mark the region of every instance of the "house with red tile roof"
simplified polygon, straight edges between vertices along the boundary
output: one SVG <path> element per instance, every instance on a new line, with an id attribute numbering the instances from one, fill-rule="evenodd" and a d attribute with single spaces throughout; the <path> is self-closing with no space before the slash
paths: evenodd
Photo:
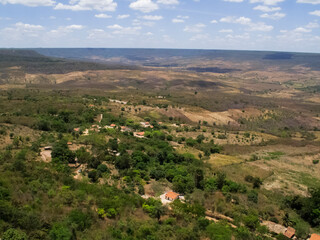
<path id="1" fill-rule="evenodd" d="M 289 238 L 293 238 L 295 235 L 296 230 L 294 228 L 290 227 L 288 227 L 284 234 L 284 236 L 288 237 Z"/>
<path id="2" fill-rule="evenodd" d="M 144 138 L 144 136 L 145 132 L 134 132 L 134 136 L 140 138 Z"/>
<path id="3" fill-rule="evenodd" d="M 173 201 L 179 199 L 180 194 L 173 192 L 167 192 L 165 195 L 165 199 L 171 201 Z"/>
<path id="4" fill-rule="evenodd" d="M 309 239 L 310 240 L 320 240 L 320 235 L 314 233 L 314 235 L 313 233 Z"/>

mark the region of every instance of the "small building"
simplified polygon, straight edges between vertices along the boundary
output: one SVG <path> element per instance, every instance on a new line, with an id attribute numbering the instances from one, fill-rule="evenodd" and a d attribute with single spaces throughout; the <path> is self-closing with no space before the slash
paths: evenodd
<path id="1" fill-rule="evenodd" d="M 131 129 L 125 126 L 121 126 L 121 132 L 130 132 L 131 130 Z"/>
<path id="2" fill-rule="evenodd" d="M 140 138 L 144 138 L 144 136 L 145 132 L 134 132 L 134 136 Z"/>
<path id="3" fill-rule="evenodd" d="M 296 230 L 294 228 L 290 227 L 288 227 L 284 234 L 284 236 L 285 236 L 291 239 L 292 238 L 296 235 L 295 234 Z"/>
<path id="4" fill-rule="evenodd" d="M 67 145 L 72 145 L 74 143 L 71 142 L 67 142 Z"/>
<path id="5" fill-rule="evenodd" d="M 80 128 L 74 128 L 75 133 L 76 132 L 79 132 L 80 130 Z"/>
<path id="6" fill-rule="evenodd" d="M 320 240 L 320 235 L 314 233 L 314 235 L 313 233 L 309 239 L 310 240 Z"/>
<path id="7" fill-rule="evenodd" d="M 179 199 L 180 194 L 173 192 L 167 192 L 165 195 L 165 199 L 171 201 L 173 201 Z"/>
<path id="8" fill-rule="evenodd" d="M 83 135 L 86 135 L 84 136 L 89 135 L 89 129 L 85 129 L 85 132 L 84 130 Z"/>
<path id="9" fill-rule="evenodd" d="M 112 128 L 116 127 L 116 124 L 111 124 L 110 127 Z"/>
<path id="10" fill-rule="evenodd" d="M 148 122 L 140 122 L 141 126 L 145 128 L 146 128 L 150 127 L 150 123 Z"/>
<path id="11" fill-rule="evenodd" d="M 46 146 L 45 145 L 44 150 L 52 150 L 52 146 Z"/>

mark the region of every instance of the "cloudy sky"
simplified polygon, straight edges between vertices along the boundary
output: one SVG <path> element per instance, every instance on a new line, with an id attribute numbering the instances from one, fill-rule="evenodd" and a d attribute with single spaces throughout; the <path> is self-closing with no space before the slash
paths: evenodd
<path id="1" fill-rule="evenodd" d="M 0 0 L 0 47 L 97 47 L 154 48 L 179 48 L 265 50 L 320 52 L 320 0 L 69 0 Z"/>

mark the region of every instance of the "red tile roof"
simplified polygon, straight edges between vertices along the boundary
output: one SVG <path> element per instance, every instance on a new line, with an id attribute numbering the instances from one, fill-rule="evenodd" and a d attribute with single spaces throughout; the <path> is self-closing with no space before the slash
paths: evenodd
<path id="1" fill-rule="evenodd" d="M 295 235 L 295 229 L 291 227 L 288 227 L 284 234 L 286 237 L 291 238 Z"/>
<path id="2" fill-rule="evenodd" d="M 170 192 L 166 193 L 165 197 L 167 198 L 174 199 L 172 200 L 178 199 L 179 195 L 178 193 L 173 192 Z"/>
<path id="3" fill-rule="evenodd" d="M 320 235 L 313 233 L 315 234 L 312 234 L 309 240 L 320 240 Z"/>

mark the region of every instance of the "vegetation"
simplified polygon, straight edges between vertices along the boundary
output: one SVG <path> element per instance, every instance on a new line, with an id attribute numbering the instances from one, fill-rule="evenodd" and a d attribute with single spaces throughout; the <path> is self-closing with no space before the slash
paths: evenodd
<path id="1" fill-rule="evenodd" d="M 172 70 L 177 75 L 163 86 L 152 89 L 140 79 L 135 79 L 136 74 L 149 74 L 149 72 L 122 66 L 126 71 L 117 70 L 117 79 L 121 77 L 118 90 L 88 89 L 68 90 L 68 88 L 42 89 L 41 84 L 23 89 L 11 88 L 0 90 L 0 239 L 46 239 L 50 240 L 71 239 L 205 239 L 284 239 L 283 235 L 272 234 L 263 224 L 267 221 L 294 227 L 298 239 L 306 239 L 310 232 L 316 232 L 320 227 L 319 149 L 319 136 L 316 119 L 319 111 L 315 103 L 283 100 L 280 103 L 257 92 L 232 93 L 216 90 L 225 85 L 213 82 L 215 78 L 223 81 L 223 73 L 227 71 L 230 76 L 230 89 L 235 74 L 242 74 L 235 69 L 215 67 L 192 68 L 192 82 L 186 73 Z M 92 81 L 93 75 L 109 68 L 105 65 L 48 58 L 30 51 L 20 53 L 2 52 L 1 68 L 10 71 L 18 62 L 24 72 L 38 74 L 92 70 L 91 76 L 84 81 Z M 172 191 L 183 197 L 173 201 L 165 200 L 165 194 Z M 154 81 L 150 86 L 156 86 L 157 74 L 150 70 Z M 129 91 L 125 90 L 127 82 L 134 82 Z M 182 80 L 182 91 L 176 91 L 173 87 L 180 86 Z M 206 71 L 222 73 L 213 77 Z M 201 72 L 203 80 L 197 78 L 197 71 Z M 111 80 L 115 73 L 110 71 Z M 164 73 L 159 70 L 159 76 Z"/>

